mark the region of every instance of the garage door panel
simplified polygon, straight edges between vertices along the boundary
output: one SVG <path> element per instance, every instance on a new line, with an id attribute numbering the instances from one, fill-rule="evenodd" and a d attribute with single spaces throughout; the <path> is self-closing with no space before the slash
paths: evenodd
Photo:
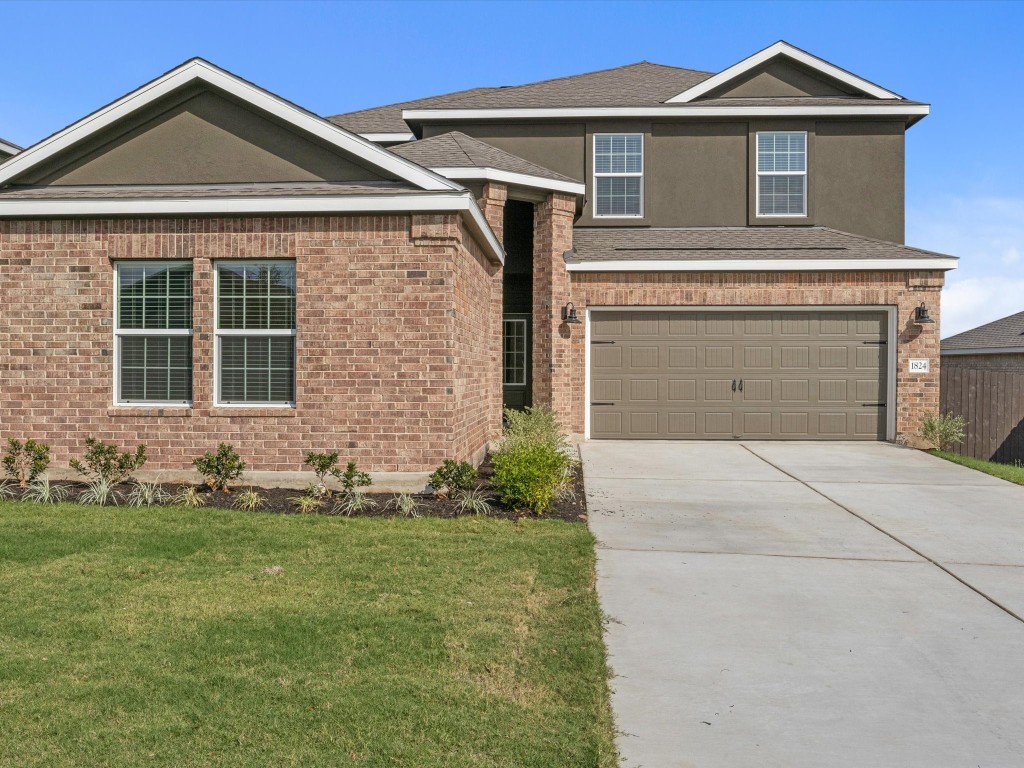
<path id="1" fill-rule="evenodd" d="M 766 312 L 662 311 L 644 313 L 632 310 L 591 313 L 591 435 L 597 437 L 702 439 L 746 437 L 764 439 L 885 439 L 885 406 L 887 351 L 887 317 L 883 311 Z"/>

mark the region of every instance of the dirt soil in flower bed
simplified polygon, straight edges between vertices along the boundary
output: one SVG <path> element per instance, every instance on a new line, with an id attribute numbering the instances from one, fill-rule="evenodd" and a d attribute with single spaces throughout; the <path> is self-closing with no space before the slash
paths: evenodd
<path id="1" fill-rule="evenodd" d="M 578 464 L 574 467 L 572 486 L 574 493 L 553 503 L 543 518 L 575 522 L 586 522 L 586 505 L 582 469 Z M 491 518 L 515 520 L 537 516 L 528 510 L 511 508 L 501 504 L 491 482 L 493 467 L 489 456 L 480 467 L 477 485 L 489 497 L 492 509 Z M 255 488 L 266 500 L 266 504 L 258 511 L 283 514 L 298 514 L 294 499 L 302 495 L 301 489 Z M 412 494 L 417 502 L 416 514 L 422 517 L 453 518 L 461 516 L 454 501 L 429 494 Z M 375 493 L 371 486 L 364 491 L 377 504 L 374 508 L 353 514 L 352 517 L 402 517 L 390 502 L 399 495 L 392 493 Z M 247 489 L 244 481 L 233 486 L 232 492 L 212 491 L 206 486 L 199 486 L 204 498 L 204 507 L 235 508 L 238 490 Z M 58 483 L 69 490 L 64 502 L 73 503 L 87 489 L 84 483 Z M 131 484 L 123 484 L 116 488 L 119 505 L 126 505 Z M 184 487 L 179 484 L 162 484 L 163 489 L 172 497 Z M 329 501 L 322 505 L 321 514 L 328 514 L 334 501 Z"/>

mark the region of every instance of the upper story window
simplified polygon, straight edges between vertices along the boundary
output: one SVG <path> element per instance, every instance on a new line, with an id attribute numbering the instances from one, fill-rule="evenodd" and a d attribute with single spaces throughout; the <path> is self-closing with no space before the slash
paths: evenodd
<path id="1" fill-rule="evenodd" d="M 757 137 L 757 215 L 764 217 L 803 217 L 807 215 L 807 132 L 758 132 Z"/>
<path id="2" fill-rule="evenodd" d="M 594 190 L 595 196 L 594 215 L 598 217 L 642 217 L 643 177 L 643 134 L 594 134 Z"/>
<path id="3" fill-rule="evenodd" d="M 189 263 L 157 262 L 123 262 L 116 265 L 115 372 L 115 401 L 119 404 L 189 405 L 192 399 L 192 267 Z"/>
<path id="4" fill-rule="evenodd" d="M 217 403 L 224 405 L 264 405 L 293 406 L 295 401 L 296 278 L 295 263 L 290 261 L 233 261 L 216 263 L 216 341 Z"/>

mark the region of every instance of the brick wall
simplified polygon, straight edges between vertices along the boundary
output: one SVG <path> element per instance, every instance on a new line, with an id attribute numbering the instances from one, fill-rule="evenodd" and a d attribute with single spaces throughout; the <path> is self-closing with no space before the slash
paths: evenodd
<path id="1" fill-rule="evenodd" d="M 492 403 L 501 396 L 488 311 L 494 271 L 464 230 L 458 215 L 393 216 L 23 221 L 0 221 L 0 350 L 0 437 L 34 437 L 51 444 L 54 465 L 65 465 L 88 434 L 126 446 L 144 442 L 150 450 L 150 469 L 186 468 L 193 457 L 223 441 L 232 442 L 254 470 L 298 470 L 306 450 L 340 450 L 343 456 L 374 472 L 432 470 L 444 457 L 471 458 L 485 441 Z M 297 407 L 292 409 L 213 407 L 213 259 L 293 258 L 297 273 Z M 114 259 L 186 259 L 194 262 L 194 407 L 190 409 L 113 407 Z"/>
<path id="2" fill-rule="evenodd" d="M 897 309 L 897 386 L 896 429 L 899 434 L 915 435 L 923 418 L 939 411 L 939 296 L 943 282 L 942 272 L 688 273 L 577 273 L 571 275 L 573 300 L 581 315 L 587 306 L 774 306 L 895 305 Z M 571 430 L 582 432 L 584 428 L 585 339 L 582 327 L 578 326 L 571 331 L 572 352 L 568 364 L 560 366 L 555 376 L 570 390 L 568 411 Z M 936 324 L 919 326 L 912 323 L 913 309 L 923 301 L 927 305 Z M 911 374 L 907 369 L 910 358 L 927 358 L 931 360 L 930 374 Z"/>
<path id="3" fill-rule="evenodd" d="M 969 368 L 1018 373 L 1024 373 L 1024 353 L 1012 353 L 1008 354 L 956 355 L 944 355 L 942 359 L 942 366 L 953 368 Z"/>

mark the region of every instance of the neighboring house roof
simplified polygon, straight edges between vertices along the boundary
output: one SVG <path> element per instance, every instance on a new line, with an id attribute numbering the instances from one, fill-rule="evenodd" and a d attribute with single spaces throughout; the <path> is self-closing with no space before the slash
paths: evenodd
<path id="1" fill-rule="evenodd" d="M 1020 312 L 947 338 L 941 342 L 941 350 L 943 354 L 977 354 L 1024 353 L 1024 312 Z"/>
<path id="2" fill-rule="evenodd" d="M 574 249 L 565 255 L 569 271 L 655 271 L 738 270 L 745 271 L 794 269 L 799 270 L 954 269 L 957 261 L 955 257 L 852 234 L 825 227 L 731 227 L 634 229 L 624 228 L 576 228 L 573 235 Z"/>
<path id="3" fill-rule="evenodd" d="M 585 184 L 580 181 L 543 167 L 460 132 L 455 131 L 425 139 L 411 142 L 390 148 L 392 152 L 433 170 L 446 178 L 458 180 L 487 179 L 525 186 L 554 189 L 581 195 L 585 194 Z"/>
<path id="4" fill-rule="evenodd" d="M 0 139 L 0 154 L 9 156 L 19 153 L 23 148 L 1 138 Z"/>

